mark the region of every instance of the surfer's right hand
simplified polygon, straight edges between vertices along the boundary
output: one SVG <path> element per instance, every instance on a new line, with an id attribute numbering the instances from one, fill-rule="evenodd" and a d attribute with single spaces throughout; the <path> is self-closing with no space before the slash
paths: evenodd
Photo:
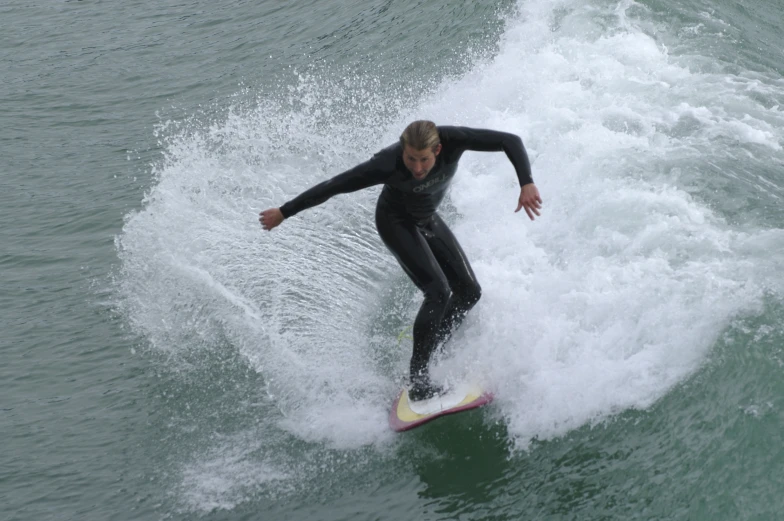
<path id="1" fill-rule="evenodd" d="M 264 230 L 271 230 L 280 224 L 284 219 L 283 215 L 279 208 L 272 208 L 260 212 L 259 222 L 260 222 Z"/>

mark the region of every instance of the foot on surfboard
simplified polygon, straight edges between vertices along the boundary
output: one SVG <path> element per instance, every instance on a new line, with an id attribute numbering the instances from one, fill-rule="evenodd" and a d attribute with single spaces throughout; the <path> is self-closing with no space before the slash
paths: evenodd
<path id="1" fill-rule="evenodd" d="M 417 402 L 425 400 L 444 394 L 445 390 L 441 385 L 433 384 L 427 376 L 419 376 L 411 379 L 411 384 L 408 389 L 408 398 L 413 402 Z"/>

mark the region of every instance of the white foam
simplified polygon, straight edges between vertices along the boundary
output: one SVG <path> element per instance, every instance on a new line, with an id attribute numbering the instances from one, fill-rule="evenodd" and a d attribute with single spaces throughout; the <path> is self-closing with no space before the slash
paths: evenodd
<path id="1" fill-rule="evenodd" d="M 755 309 L 771 279 L 761 286 L 756 279 L 763 273 L 740 248 L 744 236 L 659 173 L 672 157 L 696 157 L 702 152 L 725 155 L 717 140 L 763 145 L 774 154 L 780 151 L 781 130 L 772 124 L 780 118 L 777 110 L 763 110 L 743 93 L 745 82 L 724 82 L 718 76 L 696 74 L 672 61 L 665 50 L 626 19 L 613 34 L 590 37 L 583 17 L 572 20 L 582 33 L 544 31 L 553 14 L 538 3 L 524 13 L 525 21 L 510 30 L 501 55 L 463 80 L 446 86 L 444 95 L 461 107 L 450 119 L 483 118 L 482 124 L 523 134 L 534 159 L 534 175 L 545 201 L 544 216 L 535 223 L 512 213 L 517 194 L 506 159 L 476 154 L 465 159 L 451 198 L 463 217 L 455 228 L 483 285 L 484 295 L 456 344 L 479 347 L 479 356 L 465 353 L 465 364 L 497 386 L 496 403 L 518 442 L 523 446 L 533 437 L 548 438 L 630 408 L 646 408 L 700 366 L 720 333 L 736 315 Z M 431 109 L 441 120 L 449 118 L 450 106 L 435 101 Z M 710 94 L 731 101 L 701 105 Z M 768 264 L 783 265 L 766 254 Z M 444 364 L 453 372 L 456 360 Z"/>
<path id="2" fill-rule="evenodd" d="M 182 470 L 182 483 L 176 492 L 181 508 L 187 511 L 209 512 L 217 510 L 230 510 L 247 499 L 249 493 L 260 488 L 266 489 L 272 497 L 279 493 L 284 493 L 291 487 L 292 469 L 287 469 L 267 458 L 259 458 L 258 452 L 262 448 L 263 440 L 252 436 L 242 435 L 232 439 L 223 439 L 205 454 L 198 453 L 198 458 L 184 466 Z"/>

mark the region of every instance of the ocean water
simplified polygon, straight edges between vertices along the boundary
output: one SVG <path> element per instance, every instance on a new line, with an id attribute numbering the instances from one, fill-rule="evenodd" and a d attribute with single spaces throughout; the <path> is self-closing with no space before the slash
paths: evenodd
<path id="1" fill-rule="evenodd" d="M 0 520 L 398 520 L 780 520 L 784 515 L 784 6 L 760 0 L 728 1 L 534 0 L 277 3 L 273 2 L 26 2 L 7 0 L 0 6 L 0 423 Z M 406 373 L 411 346 L 406 334 L 421 300 L 373 229 L 376 188 L 337 197 L 263 233 L 256 216 L 393 143 L 408 121 L 420 119 L 516 132 L 524 139 L 545 207 L 534 223 L 514 211 L 517 195 L 515 174 L 503 154 L 466 153 L 442 212 L 469 255 L 484 296 L 434 365 L 436 378 L 480 380 L 497 395 L 493 404 L 398 436 L 387 427 L 387 411 Z"/>

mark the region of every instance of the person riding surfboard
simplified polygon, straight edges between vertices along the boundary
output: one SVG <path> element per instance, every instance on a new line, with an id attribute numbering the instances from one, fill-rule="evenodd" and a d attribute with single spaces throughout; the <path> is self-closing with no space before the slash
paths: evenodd
<path id="1" fill-rule="evenodd" d="M 462 248 L 437 211 L 456 172 L 459 160 L 465 151 L 504 151 L 514 167 L 521 188 L 515 213 L 524 208 L 531 221 L 541 214 L 542 200 L 532 178 L 530 164 L 522 139 L 514 134 L 492 130 L 452 126 L 437 126 L 432 121 L 420 120 L 408 125 L 396 143 L 376 153 L 371 159 L 309 189 L 278 208 L 271 208 L 260 212 L 259 220 L 264 230 L 272 230 L 285 220 L 306 209 L 319 205 L 335 195 L 348 193 L 379 184 L 384 185 L 378 200 L 375 214 L 376 228 L 382 240 L 415 285 L 423 292 L 424 298 L 413 325 L 413 352 L 410 363 L 410 399 L 416 401 L 429 399 L 442 390 L 432 383 L 429 374 L 429 363 L 433 353 L 459 325 L 481 296 L 481 288 Z"/>

